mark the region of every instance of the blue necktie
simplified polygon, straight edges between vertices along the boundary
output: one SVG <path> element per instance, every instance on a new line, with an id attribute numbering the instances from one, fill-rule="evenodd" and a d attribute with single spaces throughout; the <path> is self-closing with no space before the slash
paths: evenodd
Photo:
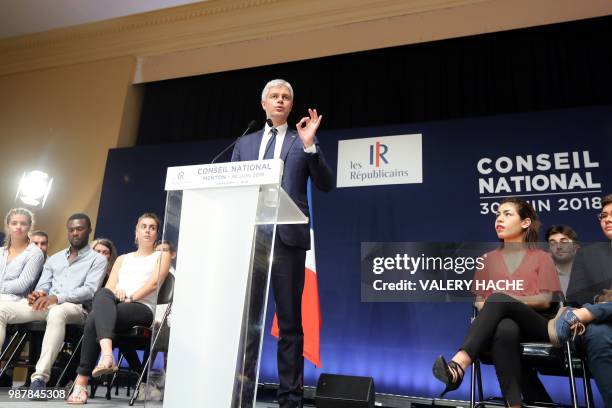
<path id="1" fill-rule="evenodd" d="M 271 127 L 270 132 L 272 135 L 267 143 L 263 158 L 263 160 L 272 159 L 274 158 L 274 154 L 275 148 L 276 138 L 278 131 L 276 128 L 272 128 Z"/>

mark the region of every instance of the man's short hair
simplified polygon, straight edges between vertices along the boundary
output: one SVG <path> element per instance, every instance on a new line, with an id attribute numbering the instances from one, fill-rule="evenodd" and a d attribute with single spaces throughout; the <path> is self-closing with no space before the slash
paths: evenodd
<path id="1" fill-rule="evenodd" d="M 47 239 L 48 242 L 48 234 L 45 232 L 41 230 L 36 230 L 30 233 L 31 238 L 33 236 L 41 236 Z"/>
<path id="2" fill-rule="evenodd" d="M 602 208 L 610 204 L 612 204 L 612 194 L 608 194 L 602 198 Z"/>
<path id="3" fill-rule="evenodd" d="M 570 239 L 575 242 L 579 242 L 578 235 L 570 226 L 566 225 L 553 225 L 545 232 L 546 241 L 548 241 L 551 235 L 556 234 L 561 234 L 566 235 Z"/>
<path id="4" fill-rule="evenodd" d="M 294 94 L 293 89 L 290 83 L 282 79 L 275 79 L 270 81 L 265 85 L 265 86 L 262 92 L 261 100 L 263 101 L 267 98 L 270 88 L 274 87 L 278 87 L 282 86 L 288 88 L 290 93 L 291 99 L 292 101 L 294 97 Z"/>
<path id="5" fill-rule="evenodd" d="M 91 228 L 91 221 L 88 215 L 84 213 L 74 213 L 76 214 L 72 214 L 68 219 L 68 221 L 75 220 L 85 220 L 88 226 L 88 228 Z"/>

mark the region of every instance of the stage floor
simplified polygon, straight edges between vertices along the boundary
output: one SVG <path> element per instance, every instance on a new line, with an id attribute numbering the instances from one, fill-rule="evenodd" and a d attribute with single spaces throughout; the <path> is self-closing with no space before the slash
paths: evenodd
<path id="1" fill-rule="evenodd" d="M 4 389 L 0 391 L 0 407 L 44 408 L 59 407 L 65 407 L 69 406 L 63 399 L 59 399 L 44 401 L 32 401 L 22 398 L 18 399 L 9 397 L 8 390 Z M 115 407 L 128 408 L 129 397 L 125 397 L 125 389 L 122 389 L 119 396 L 115 396 L 113 390 L 113 395 L 111 400 L 106 400 L 103 394 L 97 394 L 95 398 L 89 399 L 86 406 L 103 407 L 108 408 Z M 258 402 L 255 408 L 278 408 L 278 404 L 271 402 Z M 147 407 L 162 407 L 161 403 L 157 402 L 148 402 Z M 144 406 L 144 402 L 137 401 L 133 406 L 140 407 Z M 303 405 L 306 407 L 315 407 L 312 405 Z"/>
<path id="2" fill-rule="evenodd" d="M 9 408 L 11 407 L 38 408 L 65 407 L 70 406 L 63 400 L 51 400 L 43 402 L 39 401 L 30 401 L 26 399 L 22 399 L 18 400 L 14 399 L 9 399 L 7 393 L 2 393 L 5 395 L 0 395 L 0 406 Z M 103 397 L 96 396 L 94 399 L 89 399 L 86 406 L 93 407 L 103 407 L 107 408 L 118 407 L 124 408 L 129 407 L 128 402 L 130 398 L 122 397 L 115 397 L 111 400 L 107 400 Z M 262 402 L 258 402 L 255 408 L 278 408 L 278 405 L 274 403 Z M 161 407 L 161 404 L 147 403 L 147 407 Z M 141 402 L 136 402 L 133 407 L 143 407 L 145 403 Z M 315 407 L 312 405 L 305 405 L 305 407 Z"/>
<path id="3" fill-rule="evenodd" d="M 412 408 L 451 407 L 458 408 L 462 407 L 467 408 L 468 403 L 464 401 L 442 400 L 433 401 L 427 398 L 407 397 L 383 394 L 378 394 L 376 404 L 377 408 Z M 21 407 L 28 408 L 67 407 L 68 405 L 64 399 L 53 399 L 46 401 L 31 401 L 25 398 L 17 398 L 9 396 L 9 388 L 0 388 L 0 407 Z M 130 397 L 126 396 L 126 388 L 119 388 L 119 395 L 115 395 L 115 389 L 112 390 L 112 399 L 108 401 L 105 397 L 106 387 L 99 387 L 95 398 L 89 398 L 87 405 L 97 407 L 117 407 L 128 408 L 128 405 Z M 254 408 L 278 408 L 278 404 L 274 402 L 275 398 L 275 390 L 271 387 L 260 387 L 258 394 L 258 402 Z M 305 408 L 314 408 L 314 389 L 311 387 L 305 387 Z M 146 406 L 154 408 L 162 408 L 162 403 L 158 401 L 149 401 Z M 144 407 L 144 402 L 140 401 L 136 401 L 134 407 Z M 11 394 L 15 396 L 15 388 Z"/>

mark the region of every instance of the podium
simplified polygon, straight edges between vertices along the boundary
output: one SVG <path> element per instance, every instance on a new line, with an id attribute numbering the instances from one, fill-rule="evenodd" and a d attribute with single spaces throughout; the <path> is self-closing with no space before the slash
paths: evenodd
<path id="1" fill-rule="evenodd" d="M 307 223 L 308 219 L 281 187 L 283 164 L 281 159 L 226 163 L 168 168 L 166 182 L 167 198 L 163 239 L 176 245 L 177 251 L 174 294 L 170 322 L 170 329 L 163 406 L 172 408 L 181 406 L 222 408 L 251 407 L 255 405 L 259 368 L 276 228 L 276 224 Z"/>

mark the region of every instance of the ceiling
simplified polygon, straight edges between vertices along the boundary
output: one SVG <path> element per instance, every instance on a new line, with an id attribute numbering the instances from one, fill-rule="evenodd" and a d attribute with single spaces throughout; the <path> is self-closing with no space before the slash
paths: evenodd
<path id="1" fill-rule="evenodd" d="M 51 30 L 58 28 L 66 27 L 135 14 L 202 1 L 203 0 L 0 0 L 0 38 L 5 38 Z"/>

